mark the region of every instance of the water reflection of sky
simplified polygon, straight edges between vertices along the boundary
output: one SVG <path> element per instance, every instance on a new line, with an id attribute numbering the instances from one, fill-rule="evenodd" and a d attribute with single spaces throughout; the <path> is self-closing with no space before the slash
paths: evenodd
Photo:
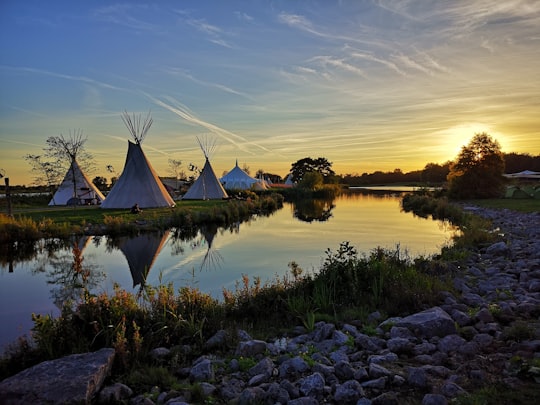
<path id="1" fill-rule="evenodd" d="M 129 241 L 108 243 L 105 237 L 88 240 L 83 250 L 84 265 L 90 267 L 93 273 L 103 275 L 94 291 L 112 291 L 114 282 L 129 291 L 137 292 L 141 286 L 134 286 L 134 278 L 127 263 L 137 262 L 133 255 L 140 254 L 140 250 L 148 249 L 148 255 L 153 255 L 152 266 L 146 278 L 146 283 L 152 285 L 173 283 L 176 290 L 188 284 L 221 299 L 223 288 L 233 289 L 242 276 L 260 277 L 263 282 L 289 273 L 288 262 L 295 261 L 306 271 L 316 271 L 324 259 L 326 249 L 337 250 L 341 242 L 348 241 L 360 252 L 368 253 L 378 246 L 393 249 L 399 244 L 402 251 L 408 251 L 411 256 L 428 255 L 438 252 L 451 236 L 451 231 L 439 222 L 420 218 L 400 211 L 400 199 L 396 196 L 353 195 L 335 200 L 329 220 L 322 222 L 317 221 L 303 222 L 293 217 L 296 208 L 289 204 L 269 217 L 260 217 L 231 229 L 204 229 L 192 240 L 175 240 L 172 232 L 157 236 L 163 240 L 140 242 L 130 248 Z M 35 260 L 15 264 L 13 273 L 9 273 L 6 265 L 0 269 L 0 322 L 3 326 L 0 338 L 0 344 L 4 344 L 27 332 L 32 325 L 31 313 L 58 314 L 53 300 L 59 286 L 47 284 L 52 271 L 49 264 L 45 266 L 45 272 L 35 272 L 38 264 Z M 68 256 L 72 253 L 67 250 L 64 254 Z M 131 261 L 125 255 L 132 255 Z"/>

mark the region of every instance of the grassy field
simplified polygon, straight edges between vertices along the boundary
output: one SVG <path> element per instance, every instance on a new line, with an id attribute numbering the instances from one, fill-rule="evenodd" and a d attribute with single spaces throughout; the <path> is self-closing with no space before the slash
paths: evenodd
<path id="1" fill-rule="evenodd" d="M 501 198 L 498 199 L 492 199 L 470 200 L 466 201 L 466 203 L 476 205 L 481 207 L 499 209 L 508 209 L 521 212 L 540 212 L 540 199 L 523 199 Z"/>
<path id="2" fill-rule="evenodd" d="M 97 206 L 87 206 L 67 207 L 63 206 L 49 207 L 39 207 L 15 208 L 13 214 L 15 218 L 28 218 L 38 222 L 44 219 L 49 219 L 56 223 L 63 223 L 71 225 L 98 224 L 104 222 L 105 216 L 121 218 L 127 221 L 136 219 L 140 221 L 154 221 L 170 217 L 173 213 L 183 209 L 188 209 L 194 212 L 198 211 L 202 212 L 214 207 L 219 207 L 227 205 L 228 201 L 218 200 L 202 201 L 192 200 L 190 201 L 178 201 L 176 207 L 172 208 L 160 208 L 144 209 L 140 214 L 132 214 L 129 209 L 102 209 Z"/>

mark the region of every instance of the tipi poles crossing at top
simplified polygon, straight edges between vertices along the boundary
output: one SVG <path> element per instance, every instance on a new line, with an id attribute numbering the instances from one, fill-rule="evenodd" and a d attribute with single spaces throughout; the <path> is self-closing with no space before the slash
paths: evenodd
<path id="1" fill-rule="evenodd" d="M 197 136 L 196 138 L 199 145 L 206 159 L 211 159 L 212 155 L 216 148 L 217 144 L 217 139 L 206 136 L 200 137 Z"/>
<path id="2" fill-rule="evenodd" d="M 144 140 L 145 137 L 153 122 L 152 118 L 149 111 L 147 116 L 143 122 L 140 113 L 137 117 L 134 113 L 131 117 L 125 110 L 121 117 L 125 125 L 129 131 L 133 139 L 135 140 L 137 144 L 141 144 Z"/>

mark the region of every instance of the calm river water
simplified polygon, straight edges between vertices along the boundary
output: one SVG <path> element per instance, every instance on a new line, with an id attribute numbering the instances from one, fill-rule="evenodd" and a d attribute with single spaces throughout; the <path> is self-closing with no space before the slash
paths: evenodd
<path id="1" fill-rule="evenodd" d="M 348 241 L 360 252 L 368 254 L 372 249 L 379 247 L 394 249 L 399 245 L 401 251 L 408 252 L 410 256 L 429 255 L 439 252 L 442 246 L 449 243 L 454 229 L 443 222 L 419 218 L 400 210 L 400 196 L 350 193 L 331 201 L 311 201 L 298 206 L 286 203 L 282 209 L 268 217 L 259 217 L 226 229 L 207 228 L 200 231 L 194 239 L 182 240 L 174 237 L 174 232 L 113 240 L 106 237 L 87 237 L 78 241 L 83 255 L 83 267 L 90 270 L 90 285 L 94 292 L 111 291 L 115 282 L 129 291 L 137 292 L 143 282 L 152 285 L 173 283 L 176 290 L 182 286 L 190 285 L 221 299 L 222 288 L 233 289 L 243 275 L 260 277 L 262 281 L 270 280 L 289 272 L 288 262 L 295 261 L 306 271 L 317 271 L 325 257 L 326 248 L 336 251 L 341 242 Z M 7 344 L 28 333 L 32 326 L 31 313 L 58 315 L 63 300 L 76 296 L 77 290 L 71 282 L 72 249 L 59 249 L 52 256 L 41 252 L 32 260 L 13 263 L 11 272 L 8 264 L 1 264 L 0 272 L 0 354 Z"/>

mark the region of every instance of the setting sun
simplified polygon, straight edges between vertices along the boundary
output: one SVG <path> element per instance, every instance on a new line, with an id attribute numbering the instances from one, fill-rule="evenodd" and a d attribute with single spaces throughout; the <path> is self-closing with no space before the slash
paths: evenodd
<path id="1" fill-rule="evenodd" d="M 476 134 L 482 133 L 486 133 L 499 143 L 503 152 L 508 152 L 513 151 L 511 147 L 510 140 L 502 134 L 495 131 L 488 125 L 477 123 L 464 123 L 438 132 L 436 136 L 441 140 L 439 151 L 441 159 L 437 162 L 441 163 L 445 161 L 452 160 L 459 154 L 463 146 L 466 146 Z"/>

